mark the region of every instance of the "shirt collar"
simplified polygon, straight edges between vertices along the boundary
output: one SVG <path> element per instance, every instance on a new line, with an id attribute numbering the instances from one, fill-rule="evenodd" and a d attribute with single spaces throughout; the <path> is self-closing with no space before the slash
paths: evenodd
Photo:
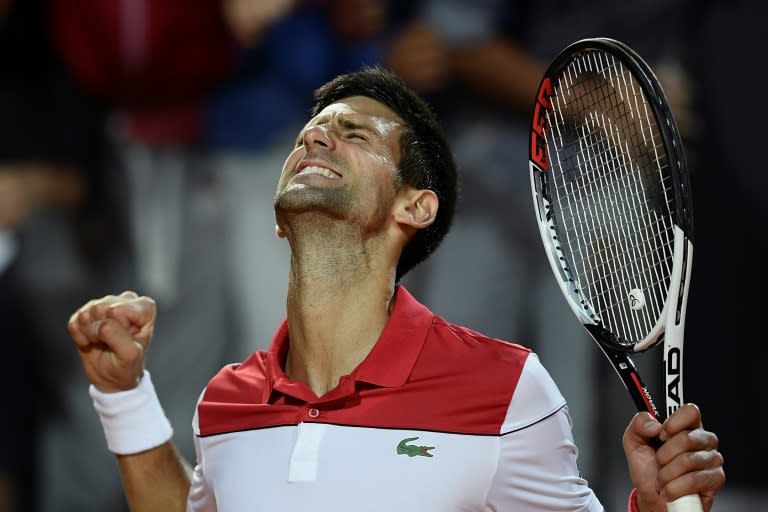
<path id="1" fill-rule="evenodd" d="M 352 379 L 383 387 L 399 387 L 407 382 L 419 354 L 426 340 L 434 315 L 428 308 L 417 301 L 401 284 L 395 288 L 394 306 L 387 322 L 378 340 L 369 354 L 351 373 Z M 270 389 L 278 385 L 283 389 L 286 384 L 292 388 L 284 371 L 284 363 L 289 344 L 288 319 L 284 319 L 275 334 L 266 357 L 267 370 L 269 374 Z"/>
<path id="2" fill-rule="evenodd" d="M 425 342 L 433 320 L 434 314 L 411 295 L 404 287 L 399 285 L 396 290 L 393 310 L 379 339 L 369 354 L 351 374 L 355 380 L 385 387 L 398 387 L 406 383 Z"/>

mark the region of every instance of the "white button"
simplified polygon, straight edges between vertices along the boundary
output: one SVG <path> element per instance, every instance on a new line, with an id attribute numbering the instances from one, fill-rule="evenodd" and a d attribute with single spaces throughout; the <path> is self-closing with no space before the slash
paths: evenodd
<path id="1" fill-rule="evenodd" d="M 319 416 L 320 412 L 318 409 L 314 408 L 310 408 L 308 412 L 309 417 L 312 418 L 316 418 Z"/>

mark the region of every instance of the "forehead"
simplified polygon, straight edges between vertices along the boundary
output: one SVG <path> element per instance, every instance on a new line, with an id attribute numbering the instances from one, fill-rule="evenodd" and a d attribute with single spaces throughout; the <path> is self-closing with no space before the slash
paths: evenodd
<path id="1" fill-rule="evenodd" d="M 382 103 L 374 99 L 362 96 L 356 96 L 345 98 L 331 104 L 326 107 L 307 123 L 308 126 L 324 123 L 335 117 L 339 117 L 352 119 L 360 121 L 369 120 L 373 124 L 372 128 L 377 128 L 380 132 L 385 133 L 398 126 L 404 126 L 405 122 L 392 110 Z"/>

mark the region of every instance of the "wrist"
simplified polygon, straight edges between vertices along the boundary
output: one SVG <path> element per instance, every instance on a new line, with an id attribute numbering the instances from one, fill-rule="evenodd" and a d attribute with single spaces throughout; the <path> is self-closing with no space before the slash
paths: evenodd
<path id="1" fill-rule="evenodd" d="M 100 391 L 93 384 L 88 389 L 103 428 L 109 450 L 116 454 L 133 454 L 145 451 L 165 443 L 171 438 L 173 431 L 156 394 L 149 372 L 145 371 L 136 388 L 125 391 L 109 392 Z"/>
<path id="2" fill-rule="evenodd" d="M 641 512 L 660 511 L 667 512 L 667 505 L 663 499 L 656 493 L 652 492 L 646 492 L 644 493 L 637 488 L 633 488 L 629 496 L 628 505 L 628 512 Z"/>

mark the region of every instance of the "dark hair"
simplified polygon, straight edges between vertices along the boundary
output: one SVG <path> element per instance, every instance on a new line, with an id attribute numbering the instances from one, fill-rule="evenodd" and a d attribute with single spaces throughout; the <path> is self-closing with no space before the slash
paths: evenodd
<path id="1" fill-rule="evenodd" d="M 317 89 L 314 95 L 316 102 L 312 110 L 313 117 L 329 105 L 345 98 L 360 96 L 371 98 L 385 105 L 397 114 L 407 125 L 400 138 L 401 160 L 398 165 L 400 182 L 416 189 L 428 189 L 434 191 L 439 200 L 438 213 L 432 225 L 419 231 L 404 248 L 397 265 L 396 274 L 397 281 L 414 267 L 426 259 L 440 244 L 450 228 L 456 206 L 458 187 L 456 165 L 443 131 L 429 105 L 392 72 L 377 66 L 339 76 Z"/>

